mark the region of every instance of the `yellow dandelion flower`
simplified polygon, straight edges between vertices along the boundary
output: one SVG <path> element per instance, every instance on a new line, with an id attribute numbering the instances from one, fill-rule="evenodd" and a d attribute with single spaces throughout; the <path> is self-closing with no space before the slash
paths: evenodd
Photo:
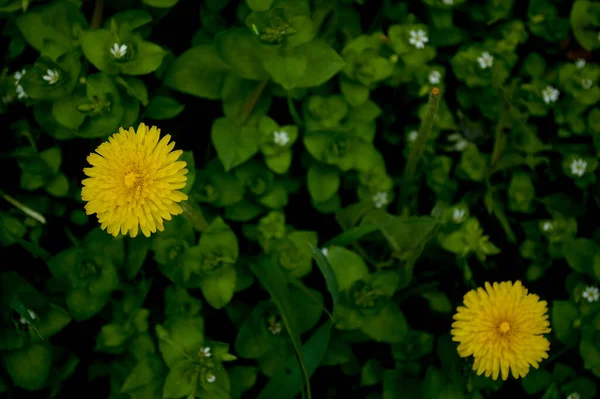
<path id="1" fill-rule="evenodd" d="M 454 341 L 459 342 L 458 352 L 461 357 L 474 356 L 473 370 L 479 375 L 483 374 L 496 380 L 500 373 L 503 380 L 507 379 L 510 371 L 514 378 L 524 377 L 528 373 L 530 366 L 538 368 L 539 362 L 548 357 L 550 342 L 542 335 L 550 332 L 546 301 L 540 301 L 537 295 L 529 294 L 527 289 L 523 287 L 520 281 L 515 282 L 485 283 L 485 289 L 478 288 L 467 293 L 463 299 L 465 306 L 458 306 L 451 332 Z"/>
<path id="2" fill-rule="evenodd" d="M 177 203 L 187 199 L 186 195 L 177 190 L 186 186 L 186 162 L 177 160 L 183 152 L 182 150 L 172 151 L 175 142 L 169 143 L 171 136 L 167 135 L 160 139 L 160 129 L 154 126 L 149 128 L 141 122 L 136 133 L 132 127 L 128 130 L 120 129 L 119 133 L 114 134 L 86 158 L 92 167 L 83 169 L 88 178 L 83 180 L 82 199 L 88 203 L 84 206 L 88 215 L 96 213 L 102 229 L 116 237 L 119 233 L 136 237 L 140 229 L 147 238 L 152 233 L 164 230 L 163 220 L 170 220 L 172 215 L 182 214 L 183 210 Z"/>

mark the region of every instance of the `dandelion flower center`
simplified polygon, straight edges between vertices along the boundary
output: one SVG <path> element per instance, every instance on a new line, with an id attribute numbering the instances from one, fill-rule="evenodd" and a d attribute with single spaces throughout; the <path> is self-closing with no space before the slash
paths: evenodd
<path id="1" fill-rule="evenodd" d="M 507 334 L 511 329 L 510 324 L 507 322 L 505 321 L 501 323 L 499 327 L 499 331 L 503 334 Z"/>
<path id="2" fill-rule="evenodd" d="M 184 212 L 177 202 L 187 200 L 187 196 L 177 190 L 185 187 L 187 179 L 185 175 L 187 171 L 185 162 L 177 160 L 182 153 L 182 150 L 172 151 L 175 143 L 169 143 L 170 134 L 160 139 L 160 130 L 156 127 L 148 128 L 143 122 L 135 133 L 133 128 L 126 130 L 122 129 L 97 148 L 95 153 L 90 154 L 87 159 L 92 167 L 83 169 L 88 178 L 83 180 L 82 199 L 87 202 L 85 208 L 88 215 L 96 213 L 102 228 L 114 236 L 120 234 L 136 237 L 140 229 L 147 238 L 152 233 L 164 230 L 163 221 Z"/>
<path id="3" fill-rule="evenodd" d="M 547 302 L 539 300 L 538 296 L 530 293 L 518 282 L 485 283 L 485 289 L 481 288 L 468 292 L 464 297 L 464 306 L 459 306 L 455 315 L 451 333 L 455 342 L 459 342 L 458 352 L 461 357 L 474 356 L 473 370 L 479 375 L 483 374 L 496 380 L 500 376 L 505 381 L 511 373 L 514 378 L 525 377 L 531 365 L 536 369 L 542 360 L 548 357 L 550 342 L 542 335 L 550 332 L 547 311 Z"/>

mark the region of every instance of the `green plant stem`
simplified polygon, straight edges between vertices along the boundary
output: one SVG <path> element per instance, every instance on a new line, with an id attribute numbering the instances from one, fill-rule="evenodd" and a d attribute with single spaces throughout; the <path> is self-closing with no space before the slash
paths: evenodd
<path id="1" fill-rule="evenodd" d="M 187 202 L 183 201 L 180 205 L 184 211 L 183 216 L 198 230 L 202 232 L 208 228 L 208 224 L 203 215 L 200 209 L 198 209 Z"/>
<path id="2" fill-rule="evenodd" d="M 38 212 L 34 210 L 23 204 L 7 194 L 0 190 L 0 196 L 27 215 L 28 216 L 38 221 L 43 224 L 46 224 L 46 218 Z"/>
<path id="3" fill-rule="evenodd" d="M 242 120 L 242 124 L 245 124 L 252 113 L 253 110 L 260 98 L 264 90 L 268 83 L 268 79 L 263 81 L 261 81 L 252 94 L 246 101 L 240 113 L 240 119 Z"/>
<path id="4" fill-rule="evenodd" d="M 95 0 L 95 5 L 93 13 L 91 23 L 91 27 L 94 29 L 98 29 L 101 25 L 103 20 L 104 0 Z"/>
<path id="5" fill-rule="evenodd" d="M 437 112 L 441 98 L 441 93 L 438 87 L 432 89 L 430 93 L 427 114 L 422 122 L 416 138 L 409 152 L 407 164 L 405 169 L 404 180 L 404 186 L 400 198 L 401 202 L 400 207 L 402 214 L 408 216 L 409 212 L 409 199 L 411 194 L 418 163 L 421 158 L 430 135 Z"/>

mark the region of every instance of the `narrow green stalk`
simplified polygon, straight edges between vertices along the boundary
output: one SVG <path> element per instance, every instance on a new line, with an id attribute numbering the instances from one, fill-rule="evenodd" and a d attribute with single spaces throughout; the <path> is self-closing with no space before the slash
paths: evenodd
<path id="1" fill-rule="evenodd" d="M 404 184 L 401 193 L 399 207 L 402 215 L 409 216 L 409 203 L 411 196 L 415 195 L 418 190 L 414 186 L 415 173 L 419 162 L 422 156 L 431 132 L 441 98 L 441 94 L 440 89 L 436 87 L 431 90 L 429 100 L 426 116 L 422 122 L 417 136 L 410 149 L 404 175 Z"/>
<path id="2" fill-rule="evenodd" d="M 27 215 L 43 224 L 46 224 L 46 218 L 38 212 L 34 210 L 23 204 L 7 194 L 0 191 L 0 195 L 7 201 Z"/>
<path id="3" fill-rule="evenodd" d="M 418 162 L 423 154 L 427 141 L 429 138 L 437 112 L 441 98 L 440 90 L 437 88 L 433 88 L 430 94 L 427 112 L 426 116 L 421 125 L 416 138 L 409 153 L 408 160 L 405 171 L 405 180 L 412 183 Z"/>
<path id="4" fill-rule="evenodd" d="M 200 209 L 184 201 L 180 205 L 184 211 L 183 216 L 198 230 L 202 232 L 208 228 L 208 224 L 203 215 Z"/>

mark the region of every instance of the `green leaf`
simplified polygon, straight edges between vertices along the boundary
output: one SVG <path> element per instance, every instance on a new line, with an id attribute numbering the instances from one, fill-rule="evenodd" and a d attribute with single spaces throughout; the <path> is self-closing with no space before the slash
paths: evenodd
<path id="1" fill-rule="evenodd" d="M 185 359 L 186 353 L 196 349 L 204 342 L 204 323 L 202 317 L 192 317 L 188 318 L 178 318 L 170 319 L 166 328 L 160 325 L 156 325 L 156 334 L 159 339 L 159 349 L 167 366 L 171 368 L 181 360 Z"/>
<path id="2" fill-rule="evenodd" d="M 313 163 L 309 168 L 307 174 L 307 187 L 312 199 L 318 202 L 325 202 L 336 194 L 340 186 L 341 180 L 339 169 L 319 163 Z"/>
<path id="3" fill-rule="evenodd" d="M 150 359 L 139 363 L 133 368 L 125 380 L 121 389 L 121 393 L 131 393 L 147 385 L 152 384 L 155 378 L 156 378 L 154 369 L 152 367 Z"/>
<path id="4" fill-rule="evenodd" d="M 598 246 L 592 241 L 588 239 L 578 238 L 565 241 L 563 245 L 563 252 L 567 262 L 572 269 L 581 273 L 591 273 L 594 262 L 594 258 L 598 252 Z"/>
<path id="5" fill-rule="evenodd" d="M 304 53 L 300 49 L 300 47 L 290 49 L 282 48 L 277 48 L 266 54 L 263 61 L 264 66 L 274 82 L 280 84 L 284 89 L 289 90 L 297 87 L 297 83 L 305 73 L 308 63 Z"/>
<path id="6" fill-rule="evenodd" d="M 35 391 L 41 389 L 44 385 L 49 375 L 52 364 L 52 355 L 50 345 L 39 343 L 37 344 L 32 344 L 22 349 L 8 352 L 3 354 L 4 365 L 14 384 L 15 385 L 28 391 Z"/>
<path id="7" fill-rule="evenodd" d="M 166 377 L 163 389 L 163 398 L 175 398 L 177 399 L 186 396 L 195 391 L 196 384 L 198 383 L 198 374 L 191 375 L 191 371 L 193 370 L 193 366 L 190 361 L 182 360 L 173 366 Z"/>
<path id="8" fill-rule="evenodd" d="M 200 288 L 207 302 L 213 307 L 217 309 L 221 309 L 230 302 L 235 291 L 237 274 L 235 269 L 231 268 L 222 270 L 220 273 L 204 278 L 200 283 Z"/>
<path id="9" fill-rule="evenodd" d="M 548 387 L 552 382 L 552 375 L 547 371 L 543 369 L 531 369 L 527 375 L 522 381 L 522 385 L 525 391 L 529 395 L 534 395 L 540 392 Z"/>
<path id="10" fill-rule="evenodd" d="M 131 280 L 135 277 L 143 265 L 152 244 L 152 241 L 140 236 L 134 238 L 128 237 L 127 244 L 127 257 L 125 265 L 125 273 L 128 279 Z"/>
<path id="11" fill-rule="evenodd" d="M 119 64 L 119 68 L 121 73 L 129 75 L 146 75 L 158 69 L 167 53 L 161 46 L 151 42 L 140 40 L 136 40 L 136 51 L 133 57 L 127 61 Z"/>
<path id="12" fill-rule="evenodd" d="M 265 69 L 261 58 L 264 54 L 263 46 L 258 40 L 256 36 L 247 28 L 232 28 L 221 32 L 216 35 L 214 40 L 219 54 L 232 71 L 244 79 L 255 80 L 265 80 L 269 79 L 269 75 Z"/>
<path id="13" fill-rule="evenodd" d="M 52 103 L 52 115 L 58 123 L 59 123 L 63 126 L 76 131 L 83 123 L 85 119 L 85 115 L 77 110 L 78 101 L 76 97 L 71 96 L 67 96 L 58 99 Z"/>
<path id="14" fill-rule="evenodd" d="M 175 6 L 178 2 L 180 0 L 143 0 L 143 3 L 151 7 L 160 8 L 169 8 Z"/>
<path id="15" fill-rule="evenodd" d="M 66 304 L 69 311 L 75 320 L 80 321 L 87 320 L 102 310 L 108 302 L 110 298 L 107 296 L 99 295 L 97 296 L 91 295 L 85 291 L 81 290 L 73 290 L 66 295 Z"/>
<path id="16" fill-rule="evenodd" d="M 600 43 L 597 36 L 598 34 L 597 29 L 600 24 L 597 16 L 600 11 L 598 10 L 599 6 L 598 4 L 585 0 L 576 0 L 571 8 L 570 21 L 574 36 L 582 47 L 587 50 L 590 51 L 599 47 Z"/>
<path id="17" fill-rule="evenodd" d="M 323 39 L 316 39 L 305 44 L 302 48 L 306 60 L 307 66 L 302 77 L 296 82 L 295 87 L 302 88 L 306 88 L 319 86 L 325 83 L 339 72 L 344 67 L 345 63 L 341 56 L 328 44 Z"/>
<path id="18" fill-rule="evenodd" d="M 362 258 L 354 252 L 339 246 L 331 246 L 328 250 L 327 259 L 330 266 L 335 274 L 337 285 L 339 292 L 343 292 L 349 289 L 353 284 L 355 282 L 362 279 L 368 275 L 369 271 L 367 266 Z"/>
<path id="19" fill-rule="evenodd" d="M 378 226 L 374 225 L 362 225 L 350 228 L 329 240 L 325 245 L 325 247 L 334 246 L 332 245 L 341 246 L 346 246 L 351 244 L 363 237 L 378 230 Z"/>
<path id="20" fill-rule="evenodd" d="M 189 49 L 175 60 L 167 73 L 164 83 L 169 87 L 175 90 L 200 97 L 215 100 L 220 99 L 223 86 L 229 67 L 223 62 L 218 53 L 215 45 L 203 44 Z"/>
<path id="21" fill-rule="evenodd" d="M 360 383 L 361 387 L 375 385 L 381 382 L 383 375 L 383 369 L 380 363 L 375 359 L 369 359 L 363 366 L 361 370 L 361 374 Z"/>
<path id="22" fill-rule="evenodd" d="M 287 362 L 285 367 L 279 369 L 273 376 L 259 395 L 257 399 L 286 398 L 291 398 L 296 397 L 301 390 L 303 383 L 301 373 L 307 372 L 305 376 L 307 385 L 308 397 L 311 398 L 310 387 L 308 384 L 308 379 L 314 372 L 322 361 L 326 353 L 329 343 L 332 324 L 329 322 L 321 326 L 311 337 L 302 348 L 302 358 L 306 359 L 306 367 L 302 372 L 296 358 L 290 358 Z"/>
<path id="23" fill-rule="evenodd" d="M 117 74 L 119 71 L 119 67 L 110 57 L 110 49 L 114 40 L 113 35 L 108 29 L 98 29 L 94 30 L 90 30 L 82 31 L 79 37 L 82 49 L 86 58 L 99 70 L 111 74 Z"/>
<path id="24" fill-rule="evenodd" d="M 69 183 L 66 176 L 62 173 L 58 173 L 53 179 L 46 183 L 45 188 L 48 193 L 56 197 L 65 197 L 68 193 L 69 187 Z"/>
<path id="25" fill-rule="evenodd" d="M 378 315 L 369 317 L 364 323 L 360 329 L 376 341 L 382 342 L 395 343 L 403 341 L 408 335 L 408 324 L 402 312 L 395 304 L 390 302 Z"/>
<path id="26" fill-rule="evenodd" d="M 144 116 L 151 119 L 159 120 L 170 119 L 175 117 L 181 113 L 185 107 L 183 104 L 181 104 L 174 99 L 170 97 L 160 96 L 155 96 L 150 102 L 148 106 L 145 111 Z"/>
<path id="27" fill-rule="evenodd" d="M 269 10 L 269 9 L 274 1 L 275 0 L 247 0 L 246 2 L 249 8 L 253 11 L 265 11 Z"/>
<path id="28" fill-rule="evenodd" d="M 332 268 L 327 259 L 319 249 L 312 245 L 313 244 L 308 243 L 313 253 L 313 257 L 314 257 L 317 264 L 326 281 L 326 286 L 332 297 L 333 305 L 333 310 L 334 312 L 339 300 L 339 291 L 337 279 L 335 273 Z"/>
<path id="29" fill-rule="evenodd" d="M 287 330 L 297 355 L 302 375 L 303 375 L 309 399 L 311 398 L 310 387 L 310 376 L 303 355 L 299 331 L 296 322 L 296 315 L 289 301 L 289 292 L 287 282 L 287 278 L 283 272 L 276 264 L 272 258 L 264 258 L 259 261 L 250 263 L 249 267 L 261 284 L 269 293 L 273 301 L 277 307 Z"/>
<path id="30" fill-rule="evenodd" d="M 551 323 L 553 331 L 558 339 L 566 345 L 575 345 L 577 341 L 577 334 L 574 327 L 574 323 L 579 317 L 579 311 L 575 305 L 568 301 L 552 301 L 551 318 Z"/>
<path id="31" fill-rule="evenodd" d="M 114 353 L 120 353 L 120 348 L 125 342 L 129 337 L 129 335 L 125 329 L 123 325 L 117 324 L 107 324 L 102 327 L 96 341 L 96 345 L 94 349 L 96 351 L 112 352 L 117 351 Z"/>
<path id="32" fill-rule="evenodd" d="M 260 135 L 258 129 L 249 126 L 237 127 L 230 119 L 224 118 L 219 118 L 214 121 L 211 131 L 211 138 L 216 150 L 217 154 L 227 172 L 246 161 L 259 151 Z"/>

